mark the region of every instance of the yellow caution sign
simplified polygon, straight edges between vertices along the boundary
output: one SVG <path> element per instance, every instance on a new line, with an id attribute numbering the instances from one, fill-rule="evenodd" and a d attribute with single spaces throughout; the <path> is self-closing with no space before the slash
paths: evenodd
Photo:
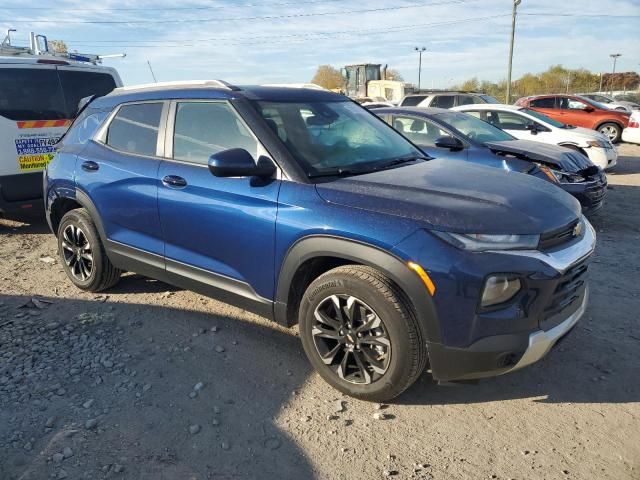
<path id="1" fill-rule="evenodd" d="M 44 153 L 46 154 L 26 155 L 22 155 L 18 156 L 18 161 L 20 170 L 23 171 L 37 170 L 45 168 L 48 164 L 54 157 L 54 153 Z"/>

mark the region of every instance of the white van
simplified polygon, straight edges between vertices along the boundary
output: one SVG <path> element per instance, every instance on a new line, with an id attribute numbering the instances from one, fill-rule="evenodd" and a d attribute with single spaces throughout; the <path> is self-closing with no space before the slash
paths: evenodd
<path id="1" fill-rule="evenodd" d="M 0 213 L 36 211 L 42 209 L 42 170 L 53 157 L 55 144 L 68 128 L 76 114 L 81 98 L 93 95 L 104 95 L 123 84 L 115 69 L 88 62 L 76 61 L 47 54 L 5 55 L 0 47 Z"/>

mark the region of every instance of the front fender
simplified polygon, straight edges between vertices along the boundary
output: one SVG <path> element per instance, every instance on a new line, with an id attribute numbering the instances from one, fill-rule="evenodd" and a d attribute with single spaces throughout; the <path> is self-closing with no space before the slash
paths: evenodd
<path id="1" fill-rule="evenodd" d="M 435 308 L 427 289 L 418 276 L 407 267 L 407 260 L 372 245 L 358 241 L 339 237 L 323 235 L 313 235 L 302 238 L 289 248 L 281 267 L 278 279 L 274 309 L 274 316 L 277 322 L 289 326 L 292 322 L 288 319 L 287 310 L 287 304 L 293 279 L 299 267 L 309 260 L 322 257 L 333 257 L 373 267 L 380 271 L 396 283 L 408 298 L 415 310 L 424 339 L 428 342 L 440 342 L 440 330 Z"/>

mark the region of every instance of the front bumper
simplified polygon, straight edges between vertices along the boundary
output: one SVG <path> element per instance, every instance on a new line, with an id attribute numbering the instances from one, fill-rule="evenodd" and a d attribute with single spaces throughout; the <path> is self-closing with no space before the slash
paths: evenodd
<path id="1" fill-rule="evenodd" d="M 602 170 L 600 173 L 591 177 L 588 181 L 577 183 L 559 183 L 558 185 L 577 199 L 580 203 L 584 214 L 591 214 L 599 210 L 603 207 L 607 190 L 607 180 L 606 175 Z"/>
<path id="2" fill-rule="evenodd" d="M 443 381 L 468 380 L 499 375 L 519 369 L 536 362 L 546 355 L 555 344 L 575 326 L 586 310 L 588 302 L 587 269 L 590 257 L 595 248 L 595 232 L 585 219 L 586 231 L 580 239 L 554 251 L 514 251 L 492 252 L 513 259 L 513 265 L 533 260 L 543 263 L 539 270 L 551 269 L 556 275 L 529 272 L 524 279 L 526 287 L 513 304 L 495 311 L 476 313 L 473 325 L 476 332 L 486 327 L 492 328 L 497 326 L 501 329 L 494 334 L 482 336 L 470 335 L 476 339 L 464 346 L 454 346 L 444 342 L 428 343 L 428 347 L 432 374 L 436 380 Z"/>

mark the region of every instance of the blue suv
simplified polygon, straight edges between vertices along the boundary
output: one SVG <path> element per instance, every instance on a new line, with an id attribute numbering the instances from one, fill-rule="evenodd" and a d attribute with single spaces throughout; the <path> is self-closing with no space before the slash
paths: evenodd
<path id="1" fill-rule="evenodd" d="M 432 159 L 379 118 L 343 96 L 326 91 L 280 87 L 236 87 L 220 81 L 121 88 L 88 103 L 62 141 L 44 179 L 47 219 L 58 240 L 60 259 L 69 278 L 78 288 L 96 292 L 115 285 L 123 271 L 132 271 L 233 303 L 291 327 L 297 323 L 307 358 L 326 381 L 346 394 L 376 402 L 391 399 L 409 387 L 427 368 L 438 381 L 472 379 L 506 373 L 537 361 L 575 325 L 587 307 L 587 265 L 595 245 L 595 233 L 574 198 L 550 183 L 526 175 L 470 164 L 463 173 L 447 160 Z"/>

